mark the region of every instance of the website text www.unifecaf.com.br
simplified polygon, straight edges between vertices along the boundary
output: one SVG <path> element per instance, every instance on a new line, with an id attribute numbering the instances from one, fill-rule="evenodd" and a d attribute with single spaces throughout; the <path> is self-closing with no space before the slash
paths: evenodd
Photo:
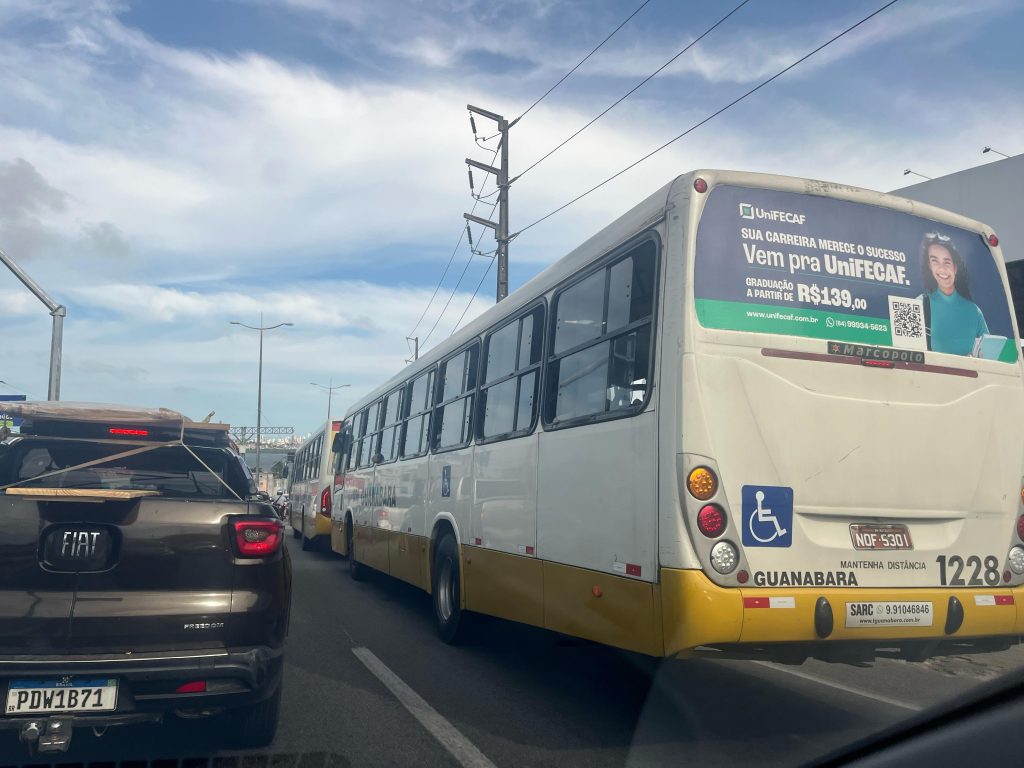
<path id="1" fill-rule="evenodd" d="M 791 312 L 784 312 L 780 311 L 770 312 L 748 310 L 746 314 L 748 318 L 804 322 L 815 324 L 819 322 L 819 318 L 812 316 L 806 316 Z"/>

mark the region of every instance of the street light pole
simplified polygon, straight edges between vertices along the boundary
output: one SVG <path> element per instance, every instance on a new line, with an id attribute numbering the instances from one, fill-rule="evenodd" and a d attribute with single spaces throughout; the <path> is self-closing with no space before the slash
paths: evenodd
<path id="1" fill-rule="evenodd" d="M 985 146 L 982 150 L 982 154 L 993 152 L 1007 159 L 1010 159 L 1010 156 L 995 149 L 989 146 Z"/>
<path id="2" fill-rule="evenodd" d="M 294 326 L 292 322 L 284 322 L 271 326 L 263 326 L 263 313 L 261 312 L 259 326 L 253 326 L 237 321 L 229 321 L 233 325 L 238 325 L 259 332 L 258 391 L 256 437 L 256 486 L 259 491 L 260 473 L 261 433 L 262 398 L 262 369 L 263 347 L 263 332 L 286 326 Z"/>
<path id="3" fill-rule="evenodd" d="M 330 377 L 328 386 L 321 385 L 310 381 L 310 385 L 326 390 L 328 394 L 327 422 L 331 422 L 331 403 L 332 395 L 334 390 L 352 386 L 349 384 L 345 384 L 330 386 L 333 382 L 333 377 Z"/>
<path id="4" fill-rule="evenodd" d="M 904 176 L 911 174 L 922 177 L 927 180 L 932 180 L 932 177 L 919 173 L 908 168 L 903 173 Z"/>
<path id="5" fill-rule="evenodd" d="M 0 249 L 0 261 L 47 307 L 53 319 L 52 326 L 50 363 L 49 371 L 47 400 L 59 401 L 60 393 L 62 356 L 62 343 L 63 321 L 66 314 L 66 307 L 56 302 L 16 263 Z"/>

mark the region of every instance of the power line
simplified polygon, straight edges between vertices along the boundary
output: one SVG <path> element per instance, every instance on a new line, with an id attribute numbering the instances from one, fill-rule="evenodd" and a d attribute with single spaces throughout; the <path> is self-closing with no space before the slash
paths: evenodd
<path id="1" fill-rule="evenodd" d="M 459 238 L 450 256 L 442 275 L 429 300 L 423 312 L 412 330 L 407 336 L 412 338 L 422 322 L 438 293 L 466 233 L 466 228 L 462 227 Z M 480 196 L 474 195 L 476 199 L 470 212 L 475 212 L 476 207 L 480 201 Z M 501 147 L 495 149 L 491 161 L 493 163 Z M 481 187 L 481 196 L 487 180 L 486 177 Z"/>
<path id="2" fill-rule="evenodd" d="M 508 183 L 513 183 L 551 156 L 579 135 L 648 82 L 669 66 L 748 3 L 751 0 L 743 0 L 737 6 L 679 51 L 656 70 L 628 91 L 622 96 L 587 123 L 529 166 Z"/>
<path id="3" fill-rule="evenodd" d="M 519 121 L 560 85 L 607 42 L 650 2 L 650 0 L 645 0 L 603 40 L 539 98 L 532 104 L 517 118 L 511 122 L 515 123 Z"/>
<path id="4" fill-rule="evenodd" d="M 777 73 L 678 135 L 603 181 L 516 232 L 511 238 L 514 238 L 582 199 L 597 190 L 705 124 L 808 59 L 823 49 L 895 4 L 900 0 L 891 0 L 889 2 L 844 30 Z"/>
<path id="5" fill-rule="evenodd" d="M 467 260 L 464 268 L 452 292 L 430 330 L 421 342 L 421 351 L 437 327 L 451 303 L 466 274 L 475 254 L 471 245 L 470 248 L 470 254 Z M 493 215 L 494 210 L 498 207 L 495 202 L 489 215 Z"/>
<path id="6" fill-rule="evenodd" d="M 487 267 L 467 305 L 449 336 L 453 335 L 459 327 L 466 314 L 472 305 L 483 283 L 486 279 L 496 259 L 495 255 L 491 260 Z"/>

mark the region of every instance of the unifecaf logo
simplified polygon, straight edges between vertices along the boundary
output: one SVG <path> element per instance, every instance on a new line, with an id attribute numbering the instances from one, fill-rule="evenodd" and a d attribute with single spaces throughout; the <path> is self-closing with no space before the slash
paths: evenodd
<path id="1" fill-rule="evenodd" d="M 748 219 L 754 219 L 754 214 L 753 205 L 746 203 L 739 203 L 739 209 L 741 218 Z"/>

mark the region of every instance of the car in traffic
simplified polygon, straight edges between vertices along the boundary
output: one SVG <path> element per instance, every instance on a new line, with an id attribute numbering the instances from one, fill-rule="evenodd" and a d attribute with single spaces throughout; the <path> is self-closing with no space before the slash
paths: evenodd
<path id="1" fill-rule="evenodd" d="M 284 648 L 290 615 L 291 565 L 284 543 L 284 525 L 269 503 L 259 498 L 251 476 L 223 424 L 193 423 L 175 411 L 86 404 L 31 402 L 11 405 L 10 412 L 22 421 L 20 433 L 0 432 L 0 683 L 4 705 L 0 730 L 16 730 L 22 742 L 42 754 L 66 752 L 76 729 L 155 723 L 169 718 L 194 719 L 220 718 L 229 747 L 264 747 L 274 739 L 281 699 Z"/>

